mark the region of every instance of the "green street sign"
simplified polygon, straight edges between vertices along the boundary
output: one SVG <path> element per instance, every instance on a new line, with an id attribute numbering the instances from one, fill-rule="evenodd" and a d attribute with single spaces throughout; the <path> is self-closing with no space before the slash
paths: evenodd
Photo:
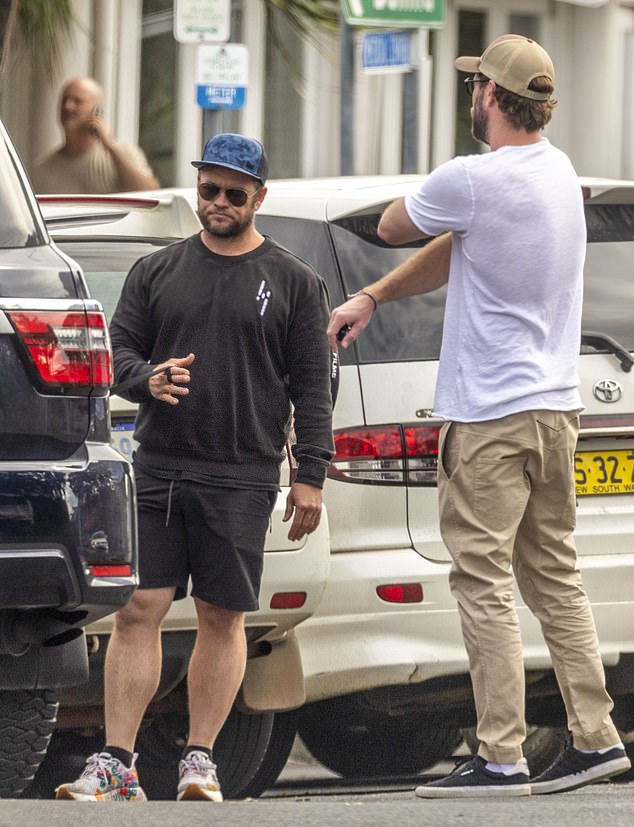
<path id="1" fill-rule="evenodd" d="M 445 4 L 444 0 L 340 0 L 344 17 L 349 24 L 368 27 L 377 26 L 388 28 L 413 27 L 426 28 L 438 28 L 444 26 Z"/>

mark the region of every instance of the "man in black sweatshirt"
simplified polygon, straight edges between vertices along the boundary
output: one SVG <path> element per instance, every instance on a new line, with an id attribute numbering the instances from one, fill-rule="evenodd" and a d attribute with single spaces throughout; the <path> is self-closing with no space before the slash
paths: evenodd
<path id="1" fill-rule="evenodd" d="M 253 219 L 266 194 L 267 159 L 259 141 L 230 133 L 214 136 L 205 147 L 202 160 L 191 162 L 198 170 L 198 211 L 203 231 L 136 262 L 126 280 L 111 326 L 117 383 L 140 380 L 126 395 L 139 404 L 135 435 L 140 445 L 134 460 L 138 502 L 140 586 L 128 605 L 118 612 L 106 659 L 106 744 L 102 752 L 90 758 L 80 779 L 57 789 L 57 797 L 85 800 L 128 800 L 145 798 L 134 767 L 134 744 L 143 715 L 158 686 L 161 668 L 160 625 L 173 600 L 185 596 L 189 576 L 198 616 L 198 632 L 188 671 L 190 734 L 179 768 L 178 799 L 223 800 L 210 752 L 240 687 L 246 664 L 244 612 L 257 608 L 266 531 L 279 486 L 280 465 L 289 431 L 293 405 L 297 475 L 287 500 L 284 520 L 291 520 L 288 538 L 296 542 L 317 528 L 321 514 L 321 490 L 333 449 L 331 425 L 330 354 L 326 333 L 328 310 L 325 286 L 319 276 L 304 262 L 257 231 Z M 165 369 L 147 379 L 148 365 Z"/>

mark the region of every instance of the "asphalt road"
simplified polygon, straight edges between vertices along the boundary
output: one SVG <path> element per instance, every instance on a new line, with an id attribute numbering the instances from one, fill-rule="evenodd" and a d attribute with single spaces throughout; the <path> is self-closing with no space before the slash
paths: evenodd
<path id="1" fill-rule="evenodd" d="M 220 804 L 163 802 L 133 803 L 87 803 L 28 800 L 5 800 L 0 803 L 0 827 L 180 827 L 333 827 L 503 827 L 609 827 L 630 827 L 634 822 L 634 782 L 621 784 L 598 784 L 570 793 L 529 798 L 471 799 L 452 801 L 434 801 L 417 799 L 413 794 L 413 786 L 452 767 L 439 765 L 424 776 L 385 781 L 362 781 L 351 783 L 339 778 L 318 765 L 290 760 L 276 787 L 257 800 L 231 801 Z"/>
<path id="2" fill-rule="evenodd" d="M 411 792 L 386 792 L 355 794 L 317 795 L 278 798 L 270 797 L 249 801 L 219 804 L 160 802 L 143 804 L 108 802 L 104 804 L 26 800 L 1 802 L 0 808 L 0 827 L 142 827 L 211 827 L 341 827 L 471 827 L 476 824 L 491 827 L 510 827 L 515 824 L 527 827 L 631 827 L 634 816 L 634 784 L 622 785 L 598 785 L 570 793 L 522 799 L 501 799 L 449 801 L 426 801 L 415 799 Z"/>

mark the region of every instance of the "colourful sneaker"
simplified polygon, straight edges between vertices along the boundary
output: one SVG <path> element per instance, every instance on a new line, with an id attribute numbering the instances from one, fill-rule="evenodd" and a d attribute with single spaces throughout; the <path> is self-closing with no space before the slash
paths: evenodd
<path id="1" fill-rule="evenodd" d="M 585 753 L 569 745 L 559 756 L 550 767 L 532 781 L 531 788 L 533 794 L 547 794 L 572 790 L 625 772 L 630 769 L 631 763 L 624 748 L 616 747 L 604 752 L 598 752 Z"/>
<path id="2" fill-rule="evenodd" d="M 177 790 L 177 800 L 181 801 L 204 800 L 218 802 L 222 802 L 223 798 L 216 772 L 216 766 L 204 752 L 198 751 L 191 751 L 179 762 L 179 782 Z"/>
<path id="3" fill-rule="evenodd" d="M 137 756 L 135 754 L 131 768 L 126 768 L 122 762 L 105 752 L 100 752 L 90 756 L 81 775 L 75 782 L 60 785 L 56 790 L 56 800 L 102 801 L 147 801 L 146 795 L 139 784 L 137 771 L 134 765 Z"/>

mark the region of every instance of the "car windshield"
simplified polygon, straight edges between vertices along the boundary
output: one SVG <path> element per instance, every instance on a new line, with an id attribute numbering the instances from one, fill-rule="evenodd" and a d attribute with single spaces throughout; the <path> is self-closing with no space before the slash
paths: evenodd
<path id="1" fill-rule="evenodd" d="M 110 321 L 118 300 L 126 275 L 137 260 L 164 246 L 160 241 L 132 240 L 116 238 L 108 239 L 79 239 L 57 238 L 55 243 L 81 266 L 88 284 L 91 296 L 101 302 L 109 322 Z M 165 244 L 170 243 L 166 239 Z"/>
<path id="2" fill-rule="evenodd" d="M 23 186 L 8 145 L 1 132 L 0 133 L 0 236 L 0 248 L 22 248 L 43 243 L 35 223 Z"/>
<path id="3" fill-rule="evenodd" d="M 588 243 L 584 277 L 584 303 L 582 325 L 583 330 L 598 331 L 612 338 L 629 351 L 634 351 L 634 325 L 631 318 L 634 305 L 634 205 L 603 204 L 585 206 L 588 231 Z M 427 294 L 383 305 L 357 343 L 360 361 L 368 363 L 376 362 L 439 359 L 446 288 Z M 333 238 L 347 293 L 354 292 L 378 279 L 413 254 L 414 247 L 387 247 L 375 236 L 379 214 L 347 218 L 332 225 Z M 603 349 L 599 344 L 594 349 Z"/>

